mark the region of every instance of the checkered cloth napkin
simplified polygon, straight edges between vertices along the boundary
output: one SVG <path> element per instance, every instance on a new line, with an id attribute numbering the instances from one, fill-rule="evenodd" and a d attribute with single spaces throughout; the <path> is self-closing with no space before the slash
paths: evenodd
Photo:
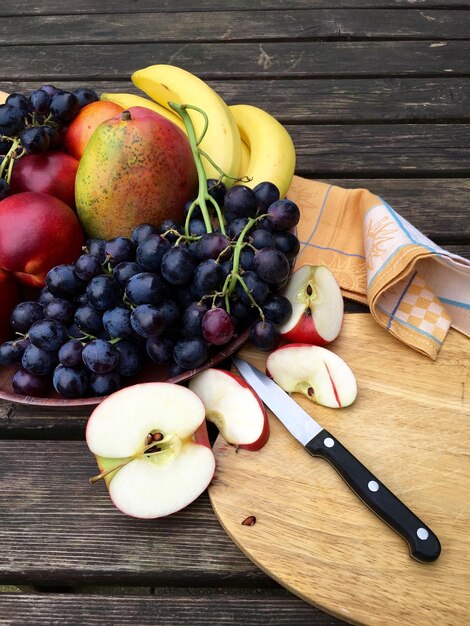
<path id="1" fill-rule="evenodd" d="M 344 296 L 369 305 L 372 314 L 376 321 L 409 346 L 435 359 L 448 331 L 451 326 L 470 337 L 470 261 L 444 250 L 435 244 L 391 208 L 384 200 L 364 189 L 347 189 L 295 176 L 287 197 L 299 205 L 301 216 L 298 231 L 301 247 L 296 267 L 306 264 L 323 264 L 330 268 L 338 281 Z"/>

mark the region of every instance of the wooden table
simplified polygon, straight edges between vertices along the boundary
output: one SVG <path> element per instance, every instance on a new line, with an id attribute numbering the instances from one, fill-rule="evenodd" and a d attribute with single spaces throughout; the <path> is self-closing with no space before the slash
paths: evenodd
<path id="1" fill-rule="evenodd" d="M 286 125 L 295 142 L 298 156 L 297 174 L 328 180 L 347 187 L 366 187 L 382 196 L 409 221 L 447 249 L 470 257 L 469 191 L 470 185 L 470 0 L 272 0 L 239 0 L 228 10 L 224 0 L 136 0 L 129 2 L 83 0 L 73 3 L 56 0 L 3 0 L 0 7 L 0 86 L 1 90 L 26 92 L 47 82 L 66 88 L 89 86 L 101 91 L 134 91 L 128 77 L 132 71 L 153 63 L 170 63 L 182 66 L 208 81 L 229 103 L 245 102 L 264 107 Z M 205 495 L 187 509 L 167 519 L 145 523 L 125 517 L 114 508 L 101 485 L 91 489 L 87 479 L 95 472 L 95 464 L 84 443 L 84 428 L 89 410 L 51 411 L 5 403 L 0 403 L 0 585 L 0 624 L 211 624 L 330 625 L 342 623 L 284 591 L 251 563 L 222 532 Z"/>

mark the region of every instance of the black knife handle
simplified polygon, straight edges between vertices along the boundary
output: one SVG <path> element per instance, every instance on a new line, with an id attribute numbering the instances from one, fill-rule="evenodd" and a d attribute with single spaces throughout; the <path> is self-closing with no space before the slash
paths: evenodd
<path id="1" fill-rule="evenodd" d="M 435 534 L 355 457 L 340 442 L 324 429 L 304 446 L 310 454 L 321 457 L 329 461 L 361 500 L 377 515 L 405 539 L 409 546 L 411 556 L 420 562 L 431 562 L 437 559 L 441 550 L 440 542 Z"/>

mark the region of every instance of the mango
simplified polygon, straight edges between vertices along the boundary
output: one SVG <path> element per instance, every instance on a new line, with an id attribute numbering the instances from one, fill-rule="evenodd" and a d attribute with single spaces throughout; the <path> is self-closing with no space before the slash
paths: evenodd
<path id="1" fill-rule="evenodd" d="M 75 185 L 75 196 L 78 215 L 87 236 L 108 239 L 118 236 L 130 236 L 134 228 L 140 223 L 151 223 L 157 225 L 167 218 L 183 221 L 184 204 L 196 195 L 198 179 L 196 167 L 189 142 L 184 132 L 164 117 L 153 111 L 142 107 L 131 107 L 115 116 L 101 123 L 91 135 L 79 164 Z"/>

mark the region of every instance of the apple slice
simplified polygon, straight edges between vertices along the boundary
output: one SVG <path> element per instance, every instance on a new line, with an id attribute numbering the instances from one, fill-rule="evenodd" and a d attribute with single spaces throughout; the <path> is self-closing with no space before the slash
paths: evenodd
<path id="1" fill-rule="evenodd" d="M 276 350 L 269 355 L 266 364 L 267 372 L 280 387 L 289 393 L 298 392 L 303 394 L 312 401 L 324 406 L 334 408 L 340 408 L 348 406 L 354 402 L 357 394 L 357 386 L 356 379 L 351 369 L 339 356 L 327 349 L 317 346 L 302 344 L 288 344 Z"/>
<path id="2" fill-rule="evenodd" d="M 86 431 L 86 439 L 89 449 L 96 455 L 100 473 L 92 482 L 102 478 L 106 481 L 111 499 L 117 508 L 127 515 L 140 518 L 156 518 L 172 514 L 190 504 L 206 489 L 212 479 L 215 469 L 215 459 L 209 444 L 206 426 L 204 405 L 195 393 L 179 385 L 167 383 L 144 383 L 125 388 L 111 395 L 96 407 L 88 421 Z"/>
<path id="3" fill-rule="evenodd" d="M 264 405 L 252 388 L 239 375 L 213 368 L 209 368 L 196 375 L 189 383 L 189 388 L 198 395 L 204 404 L 206 413 L 206 419 L 214 423 L 227 443 L 252 451 L 258 450 L 265 445 L 269 437 L 269 424 Z"/>
<path id="4" fill-rule="evenodd" d="M 283 295 L 289 299 L 293 309 L 291 317 L 283 324 L 278 327 L 283 339 L 298 343 L 305 343 L 322 346 L 334 340 L 338 335 L 342 325 L 344 310 L 343 298 L 338 284 L 331 270 L 325 266 L 304 265 L 294 272 L 289 281 Z"/>

